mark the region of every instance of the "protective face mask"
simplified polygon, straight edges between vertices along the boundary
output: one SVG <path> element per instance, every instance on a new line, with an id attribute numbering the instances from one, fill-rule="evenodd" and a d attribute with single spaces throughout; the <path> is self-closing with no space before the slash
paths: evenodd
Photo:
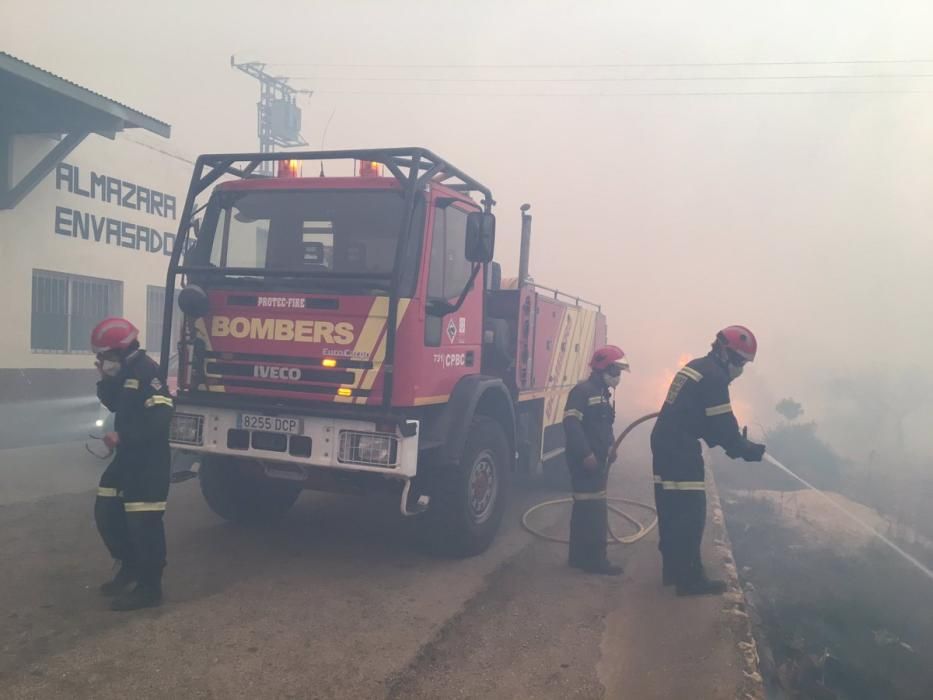
<path id="1" fill-rule="evenodd" d="M 608 373 L 604 373 L 603 376 L 604 381 L 609 388 L 616 388 L 619 384 L 621 379 L 621 375 L 611 375 Z"/>
<path id="2" fill-rule="evenodd" d="M 101 370 L 103 374 L 111 377 L 116 376 L 120 372 L 121 364 L 119 361 L 109 360 L 103 360 L 101 363 Z"/>
<path id="3" fill-rule="evenodd" d="M 741 376 L 744 370 L 744 365 L 736 365 L 729 362 L 728 366 L 728 373 L 731 380 L 734 380 Z"/>

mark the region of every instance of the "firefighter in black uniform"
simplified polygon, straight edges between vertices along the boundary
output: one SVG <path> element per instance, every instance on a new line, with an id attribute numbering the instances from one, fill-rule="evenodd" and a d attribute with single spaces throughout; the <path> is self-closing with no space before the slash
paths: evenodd
<path id="1" fill-rule="evenodd" d="M 701 562 L 701 545 L 706 516 L 705 471 L 700 442 L 702 438 L 711 447 L 722 446 L 729 457 L 761 462 L 766 446 L 750 442 L 740 430 L 730 404 L 729 383 L 741 374 L 745 364 L 754 360 L 758 344 L 752 332 L 743 326 L 730 326 L 719 332 L 709 355 L 691 361 L 675 375 L 651 436 L 656 505 L 658 513 L 659 547 L 662 557 L 662 577 L 664 585 L 676 585 L 677 595 L 721 594 L 727 589 L 724 582 L 707 578 Z"/>
<path id="2" fill-rule="evenodd" d="M 589 573 L 620 575 L 623 568 L 611 564 L 607 557 L 608 518 L 606 492 L 609 469 L 616 459 L 613 429 L 615 413 L 611 390 L 618 385 L 623 371 L 629 368 L 623 351 L 615 346 L 605 346 L 594 353 L 590 365 L 592 372 L 588 379 L 577 384 L 570 392 L 564 412 L 563 425 L 565 431 L 566 457 L 570 472 L 573 491 L 573 507 L 570 526 L 569 565 Z"/>
<path id="3" fill-rule="evenodd" d="M 131 610 L 160 605 L 162 597 L 161 579 L 166 560 L 166 549 L 163 520 L 169 486 L 171 457 L 168 439 L 173 403 L 158 365 L 141 350 L 137 341 L 138 331 L 128 320 L 108 317 L 94 328 L 91 341 L 101 378 L 97 385 L 97 394 L 102 403 L 115 414 L 114 432 L 104 435 L 104 443 L 117 453 L 100 480 L 95 507 L 95 518 L 100 535 L 111 554 L 120 566 L 114 578 L 101 586 L 101 594 L 116 597 L 111 606 L 113 610 Z"/>

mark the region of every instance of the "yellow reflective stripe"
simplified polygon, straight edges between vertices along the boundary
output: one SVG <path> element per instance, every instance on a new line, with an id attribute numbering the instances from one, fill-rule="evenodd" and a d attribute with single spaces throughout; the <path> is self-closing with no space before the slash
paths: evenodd
<path id="1" fill-rule="evenodd" d="M 588 405 L 597 405 L 601 404 L 605 401 L 602 396 L 596 396 L 588 398 Z"/>
<path id="2" fill-rule="evenodd" d="M 147 408 L 159 405 L 163 405 L 171 407 L 175 406 L 172 398 L 159 395 L 154 395 L 148 399 L 144 402 L 144 406 Z"/>
<path id="3" fill-rule="evenodd" d="M 688 366 L 685 366 L 678 372 L 697 382 L 701 381 L 703 378 L 702 374 L 696 370 Z"/>
<path id="4" fill-rule="evenodd" d="M 140 384 L 138 379 L 134 379 L 130 378 L 131 379 L 126 379 L 123 385 L 123 388 L 136 390 L 139 389 Z"/>
<path id="5" fill-rule="evenodd" d="M 574 409 L 567 409 L 564 413 L 564 418 L 569 418 L 567 417 L 576 418 L 579 420 L 583 420 L 583 415 L 581 411 Z"/>
<path id="6" fill-rule="evenodd" d="M 575 492 L 572 494 L 573 500 L 577 501 L 598 500 L 605 500 L 607 497 L 607 491 L 602 491 L 600 492 Z"/>
<path id="7" fill-rule="evenodd" d="M 705 481 L 661 481 L 662 489 L 667 490 L 703 491 L 705 490 Z"/>
<path id="8" fill-rule="evenodd" d="M 662 480 L 660 476 L 656 474 L 653 477 L 653 482 L 656 484 L 662 484 Z"/>
<path id="9" fill-rule="evenodd" d="M 125 512 L 156 512 L 165 511 L 166 507 L 166 501 L 160 502 L 128 502 L 124 503 L 124 508 Z"/>
<path id="10" fill-rule="evenodd" d="M 706 416 L 713 416 L 731 413 L 732 411 L 731 403 L 728 403 L 719 405 L 706 408 L 705 411 Z"/>
<path id="11" fill-rule="evenodd" d="M 102 487 L 98 487 L 97 492 L 97 497 L 118 497 L 118 490 L 115 488 Z"/>

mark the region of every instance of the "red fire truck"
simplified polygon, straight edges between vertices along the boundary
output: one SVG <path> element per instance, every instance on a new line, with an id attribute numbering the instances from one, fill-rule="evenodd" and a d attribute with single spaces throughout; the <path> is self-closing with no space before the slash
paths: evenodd
<path id="1" fill-rule="evenodd" d="M 361 492 L 380 488 L 397 494 L 402 514 L 424 519 L 424 533 L 449 554 L 465 556 L 483 551 L 496 534 L 514 473 L 539 473 L 544 465 L 560 463 L 563 454 L 562 409 L 568 392 L 586 373 L 591 351 L 606 340 L 606 322 L 597 305 L 532 284 L 527 274 L 531 216 L 523 206 L 521 262 L 517 279 L 504 283 L 493 257 L 495 225 L 491 190 L 425 148 L 290 152 L 286 154 L 201 155 L 195 167 L 167 277 L 165 327 L 173 327 L 175 289 L 179 287 L 178 389 L 172 435 L 173 448 L 198 455 L 201 490 L 209 506 L 223 518 L 243 522 L 267 520 L 285 513 L 303 489 Z M 322 176 L 341 161 L 354 168 L 350 177 Z M 321 176 L 301 176 L 300 168 L 320 161 Z M 161 357 L 174 355 L 166 333 Z"/>

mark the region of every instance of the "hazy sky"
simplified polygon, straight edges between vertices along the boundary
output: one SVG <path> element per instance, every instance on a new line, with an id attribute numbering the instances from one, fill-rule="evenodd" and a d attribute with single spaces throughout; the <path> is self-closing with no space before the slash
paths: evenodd
<path id="1" fill-rule="evenodd" d="M 305 137 L 317 148 L 330 115 L 326 146 L 423 145 L 434 149 L 492 187 L 498 202 L 500 259 L 508 270 L 517 266 L 518 205 L 530 201 L 535 219 L 532 272 L 536 280 L 603 302 L 609 316 L 611 339 L 624 347 L 633 361 L 626 413 L 654 407 L 680 357 L 705 352 L 716 328 L 744 322 L 756 331 L 762 346 L 758 363 L 733 390 L 749 421 L 774 424 L 773 400 L 790 394 L 842 436 L 846 428 L 828 381 L 837 376 L 866 377 L 890 388 L 933 383 L 933 321 L 930 314 L 933 198 L 933 77 L 672 81 L 684 77 L 933 74 L 933 62 L 796 65 L 792 62 L 933 60 L 933 2 L 758 2 L 413 2 L 217 2 L 168 0 L 84 3 L 78 15 L 73 2 L 3 0 L 2 48 L 171 123 L 174 136 L 164 147 L 187 156 L 210 151 L 255 149 L 256 83 L 230 67 L 229 57 L 293 64 L 274 68 L 317 94 L 302 101 Z M 933 414 L 929 401 L 912 419 L 911 440 L 919 447 Z M 791 62 L 786 65 L 634 67 L 630 64 Z M 591 81 L 603 77 L 666 80 Z M 389 81 L 384 78 L 430 78 L 424 81 Z M 804 91 L 848 93 L 800 95 Z"/>

